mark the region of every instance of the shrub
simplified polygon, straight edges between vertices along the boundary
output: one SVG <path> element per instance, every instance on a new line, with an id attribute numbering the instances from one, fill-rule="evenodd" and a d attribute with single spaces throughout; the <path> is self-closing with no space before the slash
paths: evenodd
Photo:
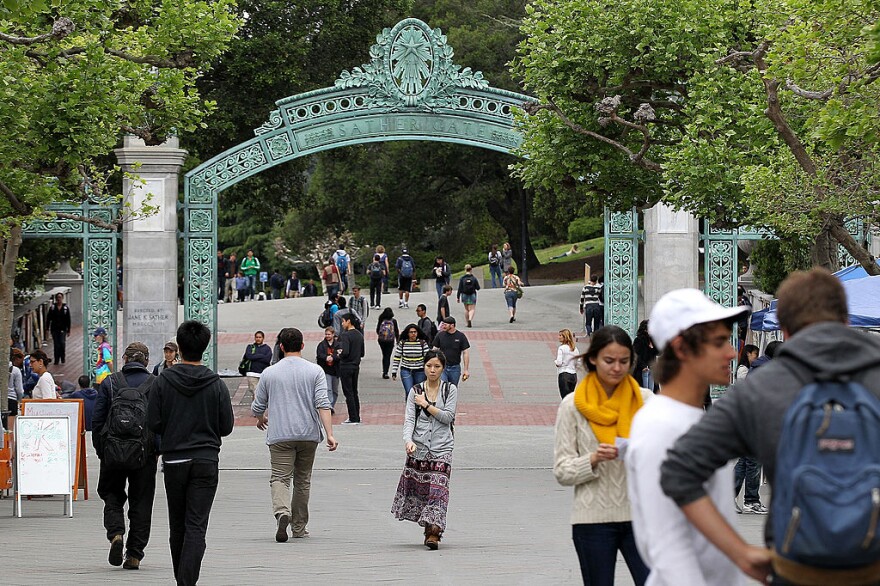
<path id="1" fill-rule="evenodd" d="M 568 241 L 574 243 L 599 237 L 604 234 L 604 222 L 602 217 L 581 217 L 574 220 L 569 224 L 568 231 Z"/>

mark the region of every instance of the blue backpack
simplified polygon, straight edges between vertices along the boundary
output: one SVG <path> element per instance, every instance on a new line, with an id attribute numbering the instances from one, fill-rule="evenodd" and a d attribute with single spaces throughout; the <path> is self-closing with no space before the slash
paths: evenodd
<path id="1" fill-rule="evenodd" d="M 336 265 L 342 275 L 347 274 L 348 270 L 348 260 L 347 256 L 343 255 L 338 255 L 336 261 Z"/>
<path id="2" fill-rule="evenodd" d="M 880 561 L 880 536 L 877 531 L 880 514 L 880 400 L 859 383 L 825 377 L 804 387 L 786 413 L 779 442 L 772 502 L 772 522 L 776 554 L 786 560 L 814 568 L 848 570 Z"/>
<path id="3" fill-rule="evenodd" d="M 413 277 L 414 265 L 412 259 L 409 257 L 401 257 L 402 263 L 401 261 L 400 275 L 405 278 Z"/>

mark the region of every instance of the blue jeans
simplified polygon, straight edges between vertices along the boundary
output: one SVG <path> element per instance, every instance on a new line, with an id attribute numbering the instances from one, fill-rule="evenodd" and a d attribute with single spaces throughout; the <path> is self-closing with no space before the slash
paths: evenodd
<path id="1" fill-rule="evenodd" d="M 328 399 L 331 405 L 331 409 L 335 411 L 335 405 L 338 399 L 340 384 L 340 380 L 338 376 L 330 375 L 325 373 L 327 382 L 328 392 Z"/>
<path id="2" fill-rule="evenodd" d="M 499 287 L 503 285 L 503 280 L 502 273 L 500 265 L 490 265 L 489 266 L 492 283 L 492 288 Z M 496 275 L 497 277 L 497 286 L 496 283 Z"/>
<path id="3" fill-rule="evenodd" d="M 461 375 L 461 364 L 453 365 L 449 365 L 447 364 L 441 376 L 441 380 L 452 383 L 457 386 L 459 382 Z"/>
<path id="4" fill-rule="evenodd" d="M 256 285 L 256 275 L 247 275 L 248 283 L 248 293 L 251 300 L 253 300 L 255 295 Z"/>
<path id="5" fill-rule="evenodd" d="M 438 296 L 438 299 L 443 296 L 443 289 L 446 285 L 445 281 L 436 281 L 435 285 Z"/>
<path id="6" fill-rule="evenodd" d="M 631 522 L 618 522 L 612 523 L 576 524 L 572 526 L 572 536 L 579 559 L 584 586 L 614 586 L 615 569 L 618 549 L 622 554 L 636 586 L 643 586 L 649 574 L 649 570 L 638 553 Z"/>
<path id="7" fill-rule="evenodd" d="M 735 497 L 738 496 L 740 490 L 745 482 L 744 504 L 755 504 L 760 503 L 759 491 L 760 485 L 761 467 L 754 459 L 742 457 L 738 460 L 735 466 Z"/>
<path id="8" fill-rule="evenodd" d="M 517 299 L 518 301 L 517 292 L 514 290 L 505 291 L 504 295 L 506 302 L 508 308 L 516 309 Z"/>
<path id="9" fill-rule="evenodd" d="M 419 369 L 414 370 L 406 368 L 401 368 L 399 373 L 401 381 L 405 390 L 405 395 L 404 400 L 408 396 L 409 392 L 414 385 L 426 381 L 426 375 L 424 371 Z"/>

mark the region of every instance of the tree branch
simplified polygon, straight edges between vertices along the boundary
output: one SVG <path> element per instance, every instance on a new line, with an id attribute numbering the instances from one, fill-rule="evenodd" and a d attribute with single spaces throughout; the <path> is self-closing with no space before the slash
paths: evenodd
<path id="1" fill-rule="evenodd" d="M 788 78 L 786 81 L 785 87 L 797 96 L 807 99 L 823 101 L 827 101 L 834 93 L 834 89 L 828 89 L 821 92 L 805 90 L 801 88 Z"/>
<path id="2" fill-rule="evenodd" d="M 4 182 L 0 181 L 0 191 L 10 204 L 12 207 L 19 215 L 26 216 L 32 214 L 32 208 L 20 200 L 16 195 Z"/>
<path id="3" fill-rule="evenodd" d="M 653 172 L 662 172 L 661 165 L 650 159 L 644 157 L 646 150 L 644 142 L 638 155 L 621 143 L 605 136 L 587 129 L 576 123 L 566 116 L 564 112 L 554 103 L 552 99 L 548 99 L 549 104 L 525 103 L 522 107 L 525 112 L 530 115 L 535 115 L 542 110 L 547 110 L 555 113 L 566 126 L 577 133 L 603 142 L 624 153 L 629 157 L 630 161 L 637 165 Z M 638 125 L 627 122 L 625 126 L 632 125 L 638 128 Z"/>
<path id="4" fill-rule="evenodd" d="M 74 22 L 69 18 L 63 17 L 56 20 L 53 24 L 50 32 L 34 37 L 23 37 L 11 35 L 0 32 L 0 40 L 13 45 L 28 46 L 55 40 L 63 39 L 75 31 L 76 27 Z"/>
<path id="5" fill-rule="evenodd" d="M 83 215 L 64 212 L 53 212 L 56 218 L 77 221 L 93 225 L 100 228 L 112 231 L 117 232 L 119 227 L 126 221 L 122 218 L 117 218 L 108 223 L 100 218 L 83 216 Z"/>

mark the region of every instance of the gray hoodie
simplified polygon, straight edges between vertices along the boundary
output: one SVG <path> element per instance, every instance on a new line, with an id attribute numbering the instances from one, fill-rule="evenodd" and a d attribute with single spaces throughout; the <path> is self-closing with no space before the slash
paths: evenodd
<path id="1" fill-rule="evenodd" d="M 288 356 L 263 371 L 257 387 L 251 408 L 254 415 L 259 416 L 268 409 L 269 413 L 269 423 L 266 443 L 270 445 L 287 441 L 309 441 L 320 442 L 323 438 L 322 428 L 317 409 L 331 409 L 328 398 L 326 377 L 321 367 L 298 356 Z"/>
<path id="2" fill-rule="evenodd" d="M 772 488 L 775 478 L 776 454 L 785 413 L 803 386 L 813 381 L 817 373 L 848 374 L 880 398 L 880 343 L 877 338 L 839 323 L 823 322 L 806 327 L 784 343 L 774 359 L 737 383 L 724 397 L 715 403 L 705 416 L 674 444 L 661 468 L 661 485 L 664 493 L 681 506 L 691 503 L 706 495 L 703 485 L 715 471 L 733 459 L 744 456 L 756 458 L 763 465 Z M 768 545 L 770 541 L 768 521 L 765 531 Z"/>

